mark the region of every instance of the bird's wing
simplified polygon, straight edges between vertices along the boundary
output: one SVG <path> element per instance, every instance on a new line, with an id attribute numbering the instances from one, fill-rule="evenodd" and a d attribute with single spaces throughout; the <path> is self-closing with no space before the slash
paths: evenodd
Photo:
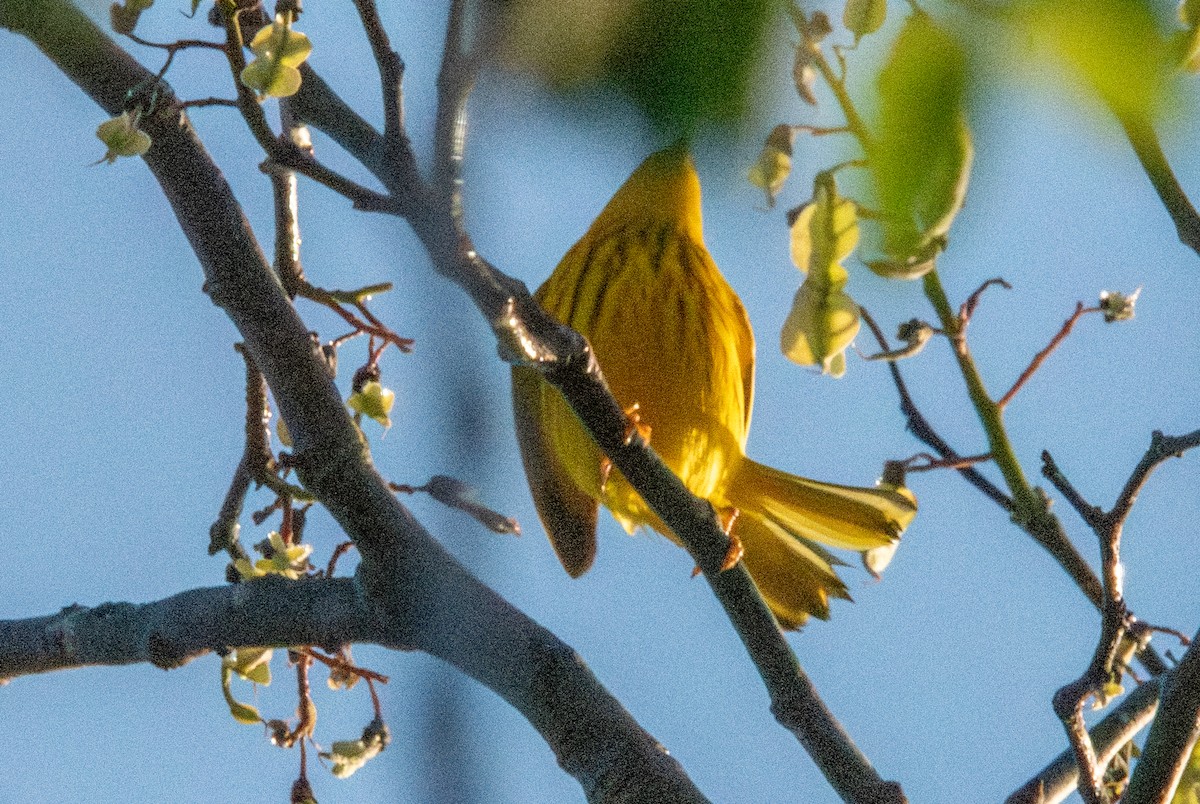
<path id="1" fill-rule="evenodd" d="M 555 453 L 544 429 L 544 406 L 550 394 L 557 393 L 533 369 L 517 367 L 512 372 L 513 406 L 517 439 L 535 506 L 552 544 L 563 566 L 572 577 L 578 577 L 589 569 L 595 557 L 598 503 L 575 484 L 566 468 Z"/>

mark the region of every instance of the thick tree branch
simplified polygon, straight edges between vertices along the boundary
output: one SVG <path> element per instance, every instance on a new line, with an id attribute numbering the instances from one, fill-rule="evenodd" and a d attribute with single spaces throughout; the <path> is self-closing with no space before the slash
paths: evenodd
<path id="1" fill-rule="evenodd" d="M 403 160 L 398 171 L 380 157 L 384 138 L 344 105 L 310 69 L 303 68 L 304 82 L 292 105 L 300 118 L 328 134 L 366 166 L 392 194 L 407 200 L 398 205 L 429 254 L 436 271 L 462 287 L 494 329 L 502 355 L 510 362 L 534 366 L 561 392 L 601 448 L 654 511 L 684 542 L 726 611 L 766 684 L 776 718 L 797 737 L 835 788 L 847 801 L 901 801 L 898 786 L 883 781 L 817 694 L 742 565 L 720 572 L 729 541 L 708 502 L 695 498 L 641 438 L 628 439 L 628 419 L 607 388 L 599 366 L 584 338 L 547 315 L 531 296 L 525 284 L 501 272 L 478 254 L 461 226 L 458 180 L 463 113 L 474 60 L 464 52 L 459 18 L 451 18 L 446 44 L 449 60 L 440 76 L 439 155 L 443 163 L 434 167 L 436 190 L 424 183 L 411 160 Z"/>
<path id="2" fill-rule="evenodd" d="M 362 557 L 357 580 L 394 642 L 421 649 L 450 662 L 511 701 L 538 729 L 594 801 L 704 801 L 677 764 L 588 673 L 576 654 L 475 579 L 426 532 L 392 494 L 373 467 L 367 451 L 327 373 L 324 360 L 267 263 L 231 191 L 178 108 L 162 102 L 142 119 L 154 142 L 145 159 L 163 189 L 203 269 L 210 297 L 230 316 L 271 387 L 294 441 L 298 475 L 357 544 Z M 34 3 L 0 0 L 0 24 L 29 37 L 76 83 L 111 114 L 119 113 L 126 91 L 152 77 L 65 0 Z"/>
<path id="3" fill-rule="evenodd" d="M 94 607 L 70 606 L 53 615 L 26 619 L 0 621 L 0 680 L 37 673 L 99 665 L 114 666 L 147 662 L 164 669 L 176 668 L 207 652 L 240 646 L 318 645 L 331 651 L 351 642 L 369 642 L 396 648 L 405 647 L 389 638 L 381 619 L 351 579 L 312 579 L 294 582 L 271 576 L 251 583 L 190 590 L 149 604 L 107 603 Z"/>
<path id="4" fill-rule="evenodd" d="M 1126 804 L 1166 804 L 1170 802 L 1200 734 L 1200 633 L 1198 633 L 1177 667 L 1163 684 L 1159 712 L 1152 725 L 1122 802 Z"/>

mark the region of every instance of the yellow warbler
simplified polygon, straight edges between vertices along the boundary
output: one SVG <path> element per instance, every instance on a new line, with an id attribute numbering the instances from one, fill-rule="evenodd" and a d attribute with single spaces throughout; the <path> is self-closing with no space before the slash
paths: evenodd
<path id="1" fill-rule="evenodd" d="M 797 628 L 810 614 L 827 619 L 829 597 L 850 597 L 832 567 L 839 562 L 823 545 L 863 552 L 892 547 L 917 510 L 913 495 L 903 487 L 854 488 L 818 482 L 772 469 L 744 456 L 753 395 L 754 339 L 744 307 L 715 265 L 703 242 L 699 181 L 689 156 L 678 146 L 651 155 L 624 184 L 535 295 L 549 313 L 588 337 L 615 398 L 650 428 L 650 444 L 693 493 L 708 500 L 726 521 L 733 520 L 731 536 L 743 545 L 745 565 L 784 628 Z M 678 541 L 616 469 L 612 470 L 561 395 L 530 368 L 513 369 L 513 396 L 517 435 L 536 508 L 559 558 L 570 575 L 579 577 L 594 561 L 598 501 L 604 503 L 628 532 L 645 524 Z"/>

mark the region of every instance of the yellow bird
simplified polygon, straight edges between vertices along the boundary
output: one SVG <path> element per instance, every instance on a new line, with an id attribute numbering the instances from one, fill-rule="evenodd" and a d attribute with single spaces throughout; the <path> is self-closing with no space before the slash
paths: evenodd
<path id="1" fill-rule="evenodd" d="M 748 459 L 744 453 L 751 416 L 754 375 L 754 337 L 743 305 L 714 263 L 703 242 L 699 180 L 687 151 L 677 146 L 649 156 L 616 193 L 580 241 L 565 256 L 535 296 L 550 314 L 588 338 L 615 398 L 650 432 L 650 444 L 693 494 L 710 501 L 725 522 L 732 522 L 731 538 L 743 546 L 745 566 L 783 627 L 798 628 L 810 614 L 827 620 L 830 597 L 850 598 L 833 565 L 841 563 L 825 546 L 864 552 L 894 545 L 916 511 L 915 497 L 904 487 L 857 488 L 823 483 L 785 473 Z M 571 577 L 582 575 L 595 559 L 598 502 L 602 502 L 629 533 L 644 524 L 679 542 L 619 473 L 612 468 L 559 393 L 530 368 L 513 369 L 513 399 L 517 436 L 534 502 L 557 555 Z"/>

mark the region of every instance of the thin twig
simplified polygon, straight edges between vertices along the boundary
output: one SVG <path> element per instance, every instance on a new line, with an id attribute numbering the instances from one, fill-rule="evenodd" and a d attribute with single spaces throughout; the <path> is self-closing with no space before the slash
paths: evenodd
<path id="1" fill-rule="evenodd" d="M 1043 494 L 1029 483 L 1003 421 L 1003 411 L 990 397 L 968 345 L 962 322 L 952 309 L 936 268 L 925 275 L 923 279 L 925 293 L 937 314 L 945 335 L 950 342 L 972 404 L 988 439 L 989 450 L 1011 493 L 1013 521 L 1048 551 L 1094 604 L 1100 608 L 1103 598 L 1102 585 L 1089 565 L 1070 541 L 1059 520 L 1049 509 L 1049 503 Z"/>
<path id="2" fill-rule="evenodd" d="M 1089 313 L 1103 312 L 1102 307 L 1087 307 L 1081 302 L 1077 302 L 1074 312 L 1064 323 L 1062 327 L 1045 348 L 1037 353 L 1029 365 L 1016 380 L 1013 385 L 996 404 L 1001 410 L 1005 407 L 1036 372 L 1050 355 L 1057 349 L 1070 333 L 1081 317 Z"/>
<path id="3" fill-rule="evenodd" d="M 1159 431 L 1152 433 L 1151 444 L 1124 486 L 1114 506 L 1110 515 L 1122 523 L 1127 517 L 1130 509 L 1151 473 L 1166 460 L 1173 457 L 1182 457 L 1183 453 L 1200 445 L 1200 429 L 1181 436 L 1168 436 Z"/>
<path id="4" fill-rule="evenodd" d="M 383 135 L 386 143 L 387 157 L 394 170 L 397 160 L 413 160 L 411 147 L 408 140 L 404 121 L 403 80 L 405 65 L 398 53 L 392 48 L 387 32 L 381 21 L 375 0 L 353 0 L 377 66 L 381 82 L 384 129 Z"/>
<path id="5" fill-rule="evenodd" d="M 1137 688 L 1091 729 L 1089 734 L 1099 765 L 1107 765 L 1121 748 L 1149 724 L 1158 708 L 1158 699 L 1163 679 L 1152 679 Z M 1058 804 L 1077 789 L 1079 776 L 1075 752 L 1072 747 L 1061 754 L 1006 799 L 1006 804 Z"/>
<path id="6" fill-rule="evenodd" d="M 239 108 L 237 100 L 213 97 L 178 102 L 180 108 L 184 109 L 191 108 L 197 108 L 218 106 L 222 107 Z"/>
<path id="7" fill-rule="evenodd" d="M 242 16 L 249 17 L 249 28 L 262 27 L 265 21 L 261 14 L 251 14 L 250 10 L 234 9 L 226 14 L 225 21 L 227 40 L 226 53 L 237 92 L 237 106 L 253 136 L 272 161 L 283 167 L 292 169 L 348 198 L 358 210 L 387 211 L 397 209 L 397 202 L 390 197 L 371 190 L 328 168 L 287 138 L 276 136 L 270 128 L 256 94 L 242 82 L 240 76 L 246 65 L 243 49 Z"/>
<path id="8" fill-rule="evenodd" d="M 1088 503 L 1066 478 L 1047 451 L 1043 453 L 1043 474 L 1070 503 L 1099 538 L 1104 591 L 1100 639 L 1089 667 L 1080 678 L 1059 690 L 1054 699 L 1054 708 L 1065 726 L 1079 763 L 1089 784 L 1080 786 L 1081 795 L 1088 804 L 1108 800 L 1099 781 L 1104 766 L 1098 764 L 1089 739 L 1082 726 L 1082 708 L 1089 697 L 1102 694 L 1106 685 L 1114 683 L 1125 668 L 1116 666 L 1115 658 L 1122 642 L 1128 636 L 1135 621 L 1129 612 L 1123 592 L 1123 572 L 1120 561 L 1120 547 L 1124 524 L 1141 489 L 1154 469 L 1166 460 L 1200 444 L 1200 429 L 1182 437 L 1168 437 L 1157 431 L 1152 435 L 1151 445 L 1130 476 L 1111 510 L 1106 512 Z M 1200 698 L 1197 698 L 1191 718 L 1191 742 L 1195 742 L 1196 712 L 1200 712 Z"/>
<path id="9" fill-rule="evenodd" d="M 305 281 L 300 252 L 302 239 L 299 224 L 297 179 L 295 171 L 276 164 L 265 168 L 272 188 L 275 228 L 273 267 L 290 299 L 295 297 L 299 288 Z M 289 110 L 289 104 L 285 103 L 281 105 L 281 126 L 284 136 L 295 143 L 297 133 L 303 130 L 302 124 L 298 124 Z"/>
<path id="10" fill-rule="evenodd" d="M 926 444 L 944 460 L 951 462 L 961 461 L 964 457 L 951 447 L 936 431 L 917 406 L 910 393 L 898 365 L 889 361 L 888 366 L 900 400 L 900 408 L 907 421 L 907 427 L 917 439 Z M 1003 509 L 1012 512 L 1013 502 L 1009 496 L 972 466 L 964 466 L 957 469 L 963 478 Z M 888 341 L 868 311 L 860 307 L 861 314 L 883 351 L 890 351 Z"/>
<path id="11" fill-rule="evenodd" d="M 442 59 L 437 82 L 438 96 L 435 129 L 435 169 L 434 187 L 448 209 L 457 231 L 463 233 L 462 179 L 461 175 L 466 143 L 466 105 L 474 84 L 477 67 L 476 61 L 468 55 L 465 43 L 466 10 L 464 0 L 452 0 L 448 19 Z"/>
<path id="12" fill-rule="evenodd" d="M 1059 492 L 1071 505 L 1089 527 L 1096 529 L 1105 527 L 1105 515 L 1102 509 L 1087 502 L 1081 493 L 1077 491 L 1061 471 L 1051 455 L 1048 451 L 1043 451 L 1041 457 L 1043 462 L 1042 473 Z"/>
<path id="13" fill-rule="evenodd" d="M 979 303 L 984 292 L 991 286 L 1000 286 L 1007 290 L 1012 290 L 1012 285 L 1002 278 L 996 277 L 985 281 L 972 293 L 960 308 L 959 313 L 959 320 L 961 328 L 965 330 Z"/>

